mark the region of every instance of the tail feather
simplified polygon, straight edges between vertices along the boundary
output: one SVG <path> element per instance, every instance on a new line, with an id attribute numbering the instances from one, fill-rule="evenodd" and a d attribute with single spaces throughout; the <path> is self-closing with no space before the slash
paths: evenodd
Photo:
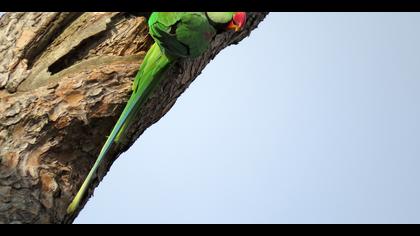
<path id="1" fill-rule="evenodd" d="M 135 104 L 127 116 L 126 121 L 120 129 L 114 140 L 116 143 L 120 142 L 121 138 L 125 136 L 125 132 L 130 126 L 133 122 L 137 116 L 139 111 L 142 106 L 147 100 L 150 94 L 163 77 L 162 78 L 162 74 L 169 68 L 171 64 L 171 60 L 162 53 L 159 46 L 155 43 L 149 51 L 142 64 L 143 70 L 139 71 L 133 84 L 133 93 L 128 103 L 135 103 Z"/>
<path id="2" fill-rule="evenodd" d="M 158 45 L 155 43 L 151 47 L 146 56 L 137 75 L 133 84 L 133 92 L 125 108 L 120 117 L 106 141 L 94 165 L 82 185 L 79 191 L 67 209 L 67 213 L 70 214 L 74 213 L 79 206 L 98 168 L 112 146 L 112 144 L 120 139 L 124 133 L 124 132 L 130 125 L 133 121 L 134 116 L 143 102 L 145 102 L 153 88 L 160 82 L 162 75 L 170 65 L 170 59 L 162 53 Z"/>

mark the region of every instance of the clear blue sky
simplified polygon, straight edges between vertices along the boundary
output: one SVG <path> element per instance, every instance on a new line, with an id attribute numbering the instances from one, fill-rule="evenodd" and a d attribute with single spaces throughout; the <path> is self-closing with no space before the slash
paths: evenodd
<path id="1" fill-rule="evenodd" d="M 420 223 L 420 158 L 420 54 L 419 13 L 271 13 L 253 34 L 239 44 L 223 50 L 206 68 L 167 115 L 144 133 L 134 146 L 117 160 L 75 223 Z"/>
<path id="2" fill-rule="evenodd" d="M 420 159 L 420 54 L 419 13 L 271 13 L 253 34 L 238 45 L 227 48 L 212 61 L 166 116 L 146 131 L 133 147 L 116 162 L 75 223 L 420 223 Z"/>

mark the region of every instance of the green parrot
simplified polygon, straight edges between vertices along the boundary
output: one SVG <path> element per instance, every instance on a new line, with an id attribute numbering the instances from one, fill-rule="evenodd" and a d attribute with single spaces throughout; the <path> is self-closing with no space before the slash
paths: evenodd
<path id="1" fill-rule="evenodd" d="M 246 12 L 153 12 L 148 20 L 149 32 L 155 42 L 148 51 L 135 78 L 132 88 L 133 92 L 126 105 L 119 119 L 107 139 L 95 163 L 72 202 L 67 209 L 68 214 L 73 214 L 78 207 L 86 192 L 96 172 L 102 161 L 114 143 L 118 143 L 124 135 L 125 130 L 132 124 L 138 113 L 142 105 L 148 98 L 152 92 L 163 78 L 163 74 L 177 60 L 183 58 L 194 58 L 199 56 L 206 51 L 212 39 L 218 32 L 230 30 L 239 31 L 245 26 L 246 20 Z"/>

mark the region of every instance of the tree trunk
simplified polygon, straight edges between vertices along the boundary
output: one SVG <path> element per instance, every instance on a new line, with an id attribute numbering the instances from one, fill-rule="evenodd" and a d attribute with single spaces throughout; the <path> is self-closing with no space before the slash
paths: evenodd
<path id="1" fill-rule="evenodd" d="M 134 13 L 113 12 L 99 13 L 51 13 L 7 13 L 0 17 L 0 190 L 0 223 L 71 223 L 77 214 L 72 217 L 66 215 L 66 209 L 86 177 L 110 131 L 118 118 L 130 95 L 132 81 L 146 52 L 153 42 L 148 35 L 147 18 L 150 13 Z M 137 123 L 133 125 L 126 141 L 113 149 L 98 171 L 98 176 L 94 181 L 82 205 L 83 206 L 117 157 L 123 152 L 150 126 L 161 118 L 173 106 L 177 99 L 209 62 L 226 46 L 237 43 L 251 33 L 268 13 L 249 13 L 247 25 L 244 31 L 238 33 L 226 32 L 216 36 L 207 52 L 199 58 L 181 61 L 164 75 L 170 78 L 163 82 L 143 107 Z"/>

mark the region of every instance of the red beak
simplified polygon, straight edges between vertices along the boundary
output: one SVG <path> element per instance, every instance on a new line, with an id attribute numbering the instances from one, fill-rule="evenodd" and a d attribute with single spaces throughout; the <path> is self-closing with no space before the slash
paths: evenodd
<path id="1" fill-rule="evenodd" d="M 238 27 L 239 29 L 237 30 L 242 30 L 246 23 L 246 13 L 244 12 L 236 12 L 233 17 L 234 24 L 235 23 Z"/>
<path id="2" fill-rule="evenodd" d="M 234 13 L 232 21 L 228 24 L 227 28 L 233 30 L 237 32 L 238 31 L 242 30 L 246 23 L 246 13 L 244 12 L 238 12 Z"/>

